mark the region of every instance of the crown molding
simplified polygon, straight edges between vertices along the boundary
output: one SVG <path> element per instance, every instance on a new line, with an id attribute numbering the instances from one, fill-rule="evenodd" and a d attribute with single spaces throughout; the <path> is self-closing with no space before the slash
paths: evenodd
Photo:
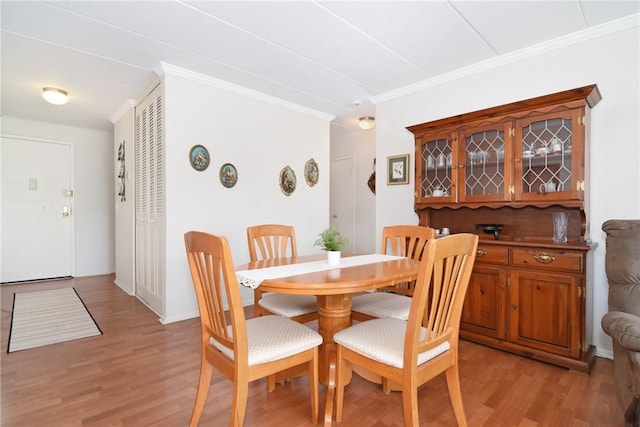
<path id="1" fill-rule="evenodd" d="M 134 100 L 130 99 L 126 101 L 118 108 L 118 109 L 109 119 L 111 123 L 115 124 L 130 110 L 135 106 L 135 104 Z"/>
<path id="2" fill-rule="evenodd" d="M 636 14 L 608 23 L 599 25 L 577 32 L 532 46 L 521 50 L 502 55 L 479 62 L 466 67 L 393 90 L 370 98 L 371 103 L 377 104 L 417 92 L 424 89 L 436 86 L 484 71 L 512 63 L 547 52 L 618 32 L 640 26 L 640 14 Z"/>
<path id="3" fill-rule="evenodd" d="M 166 74 L 181 77 L 206 85 L 226 90 L 281 107 L 315 117 L 321 119 L 329 121 L 333 120 L 335 116 L 305 107 L 299 105 L 270 95 L 215 78 L 164 62 L 159 62 L 152 70 L 159 76 Z"/>

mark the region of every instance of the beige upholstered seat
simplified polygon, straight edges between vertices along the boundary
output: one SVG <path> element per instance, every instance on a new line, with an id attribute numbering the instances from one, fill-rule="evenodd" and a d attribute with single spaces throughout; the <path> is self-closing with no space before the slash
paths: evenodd
<path id="1" fill-rule="evenodd" d="M 421 261 L 408 320 L 381 318 L 362 322 L 334 334 L 334 340 L 337 344 L 337 357 L 336 420 L 342 421 L 346 372 L 354 363 L 383 377 L 383 390 L 389 390 L 389 380 L 399 384 L 402 389 L 403 409 L 405 425 L 412 427 L 419 425 L 417 402 L 418 387 L 445 371 L 450 398 L 458 425 L 467 426 L 459 382 L 458 359 L 458 339 L 461 314 L 465 295 L 476 254 L 478 235 L 458 234 L 452 236 L 429 240 Z"/>
<path id="2" fill-rule="evenodd" d="M 252 261 L 288 257 L 297 257 L 295 231 L 292 226 L 273 224 L 265 224 L 247 227 L 247 236 L 250 259 Z M 254 292 L 254 312 L 255 316 L 275 314 L 291 318 L 296 321 L 304 323 L 317 319 L 317 304 L 316 297 L 311 295 L 289 295 L 273 293 L 263 293 L 258 287 Z"/>
<path id="3" fill-rule="evenodd" d="M 197 393 L 190 423 L 192 427 L 198 425 L 206 401 L 214 367 L 234 382 L 230 426 L 242 426 L 247 406 L 249 382 L 272 375 L 295 366 L 304 366 L 309 377 L 309 388 L 311 407 L 311 420 L 316 426 L 318 415 L 318 347 L 322 342 L 322 337 L 311 329 L 290 319 L 279 316 L 264 316 L 245 320 L 244 312 L 231 254 L 226 238 L 195 231 L 191 231 L 184 235 L 188 261 L 197 297 L 201 324 L 201 364 Z M 226 298 L 229 308 L 229 322 L 228 324 L 223 304 Z"/>
<path id="4" fill-rule="evenodd" d="M 408 318 L 411 302 L 411 297 L 403 295 L 396 294 L 391 291 L 377 291 L 357 296 L 353 298 L 352 313 L 352 319 L 360 321 L 370 320 L 376 318 L 390 317 L 405 320 Z"/>
<path id="5" fill-rule="evenodd" d="M 413 291 L 413 283 L 403 283 L 380 291 L 357 296 L 352 299 L 352 319 L 360 321 L 370 320 L 375 318 L 390 317 L 407 320 Z M 416 225 L 397 225 L 395 226 L 388 226 L 383 229 L 381 252 L 385 254 L 389 254 L 408 257 L 413 259 L 420 260 L 427 242 L 435 237 L 433 228 Z"/>

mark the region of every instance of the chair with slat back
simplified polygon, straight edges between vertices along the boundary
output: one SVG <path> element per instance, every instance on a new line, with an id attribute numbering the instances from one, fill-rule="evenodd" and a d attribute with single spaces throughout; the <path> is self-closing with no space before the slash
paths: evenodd
<path id="1" fill-rule="evenodd" d="M 352 319 L 359 321 L 364 321 L 382 317 L 392 317 L 407 320 L 415 281 L 381 289 L 376 292 L 355 296 L 352 300 Z M 436 237 L 433 228 L 416 225 L 396 225 L 384 227 L 382 236 L 381 253 L 407 257 L 420 261 L 427 242 Z"/>
<path id="2" fill-rule="evenodd" d="M 190 426 L 198 425 L 207 397 L 214 367 L 234 382 L 230 426 L 243 426 L 247 403 L 249 382 L 260 379 L 299 365 L 305 367 L 308 375 L 312 423 L 317 426 L 318 412 L 318 347 L 322 342 L 322 337 L 311 329 L 290 319 L 279 316 L 264 316 L 245 320 L 240 292 L 227 238 L 190 230 L 184 235 L 187 257 L 196 293 L 201 323 L 201 360 L 199 380 Z M 228 304 L 229 323 L 224 308 L 225 299 Z"/>
<path id="3" fill-rule="evenodd" d="M 420 386 L 445 371 L 450 400 L 459 427 L 467 425 L 462 399 L 459 379 L 458 356 L 459 326 L 465 296 L 476 255 L 478 235 L 463 233 L 429 241 L 422 258 L 412 300 L 408 321 L 392 318 L 381 318 L 358 323 L 335 334 L 334 339 L 337 345 L 336 421 L 342 421 L 345 382 L 350 368 L 354 364 L 383 376 L 383 389 L 387 387 L 384 382 L 392 381 L 401 385 L 405 426 L 419 427 L 417 393 Z"/>
<path id="4" fill-rule="evenodd" d="M 266 224 L 247 227 L 247 236 L 250 260 L 254 261 L 297 256 L 297 250 L 295 232 L 293 226 L 274 224 Z M 276 314 L 290 318 L 301 323 L 305 323 L 317 319 L 317 304 L 316 297 L 311 295 L 291 295 L 272 293 L 264 293 L 258 287 L 254 292 L 254 316 Z"/>

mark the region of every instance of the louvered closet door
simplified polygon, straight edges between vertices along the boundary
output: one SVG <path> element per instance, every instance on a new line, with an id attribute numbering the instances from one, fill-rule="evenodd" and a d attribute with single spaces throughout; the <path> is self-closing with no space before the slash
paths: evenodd
<path id="1" fill-rule="evenodd" d="M 163 316 L 164 281 L 165 229 L 164 182 L 164 144 L 163 139 L 161 86 L 159 85 L 136 107 L 135 136 L 135 184 L 136 228 L 136 295 L 158 315 Z"/>

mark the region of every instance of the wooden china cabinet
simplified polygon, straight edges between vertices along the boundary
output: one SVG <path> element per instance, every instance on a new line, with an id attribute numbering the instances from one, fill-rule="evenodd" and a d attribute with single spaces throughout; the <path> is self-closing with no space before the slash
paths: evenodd
<path id="1" fill-rule="evenodd" d="M 584 209 L 585 181 L 585 161 L 588 157 L 588 127 L 590 111 L 601 99 L 597 86 L 592 85 L 408 127 L 415 137 L 415 208 L 422 224 L 438 229 L 448 227 L 452 233 L 463 232 L 480 233 L 476 262 L 464 305 L 460 333 L 463 338 L 582 372 L 589 372 L 595 356 L 593 346 L 586 342 L 585 323 L 585 306 L 588 293 L 586 286 L 586 256 L 593 246 L 584 238 L 587 223 Z M 569 217 L 566 243 L 554 243 L 552 217 L 553 212 L 566 212 Z M 498 237 L 477 230 L 476 224 L 502 224 Z"/>

